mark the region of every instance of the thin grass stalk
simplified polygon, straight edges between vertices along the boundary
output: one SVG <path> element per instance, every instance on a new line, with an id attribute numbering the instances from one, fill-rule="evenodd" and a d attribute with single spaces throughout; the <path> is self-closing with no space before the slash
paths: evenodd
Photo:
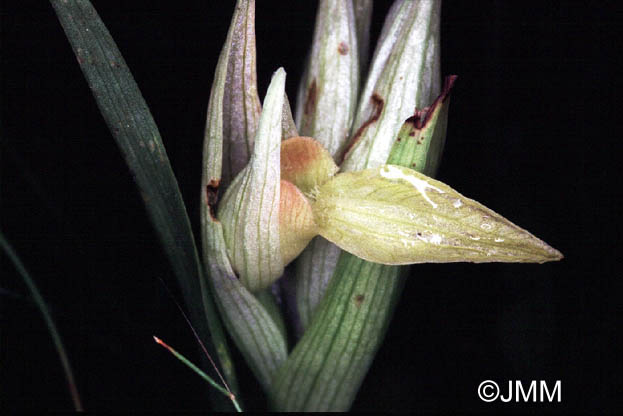
<path id="1" fill-rule="evenodd" d="M 62 339 L 53 320 L 46 303 L 39 291 L 35 283 L 17 254 L 5 237 L 1 230 L 0 232 L 0 246 L 7 255 L 22 278 L 29 290 L 35 302 L 43 317 L 48 330 L 53 340 L 54 345 L 62 365 L 70 394 L 74 407 L 76 411 L 84 411 L 83 407 L 69 359 L 66 352 Z"/>
<path id="2" fill-rule="evenodd" d="M 155 336 L 153 336 L 155 342 L 162 346 L 166 349 L 176 358 L 209 383 L 211 386 L 231 400 L 237 412 L 243 412 L 235 396 L 227 389 L 220 385 L 179 352 L 174 349 L 159 338 Z"/>

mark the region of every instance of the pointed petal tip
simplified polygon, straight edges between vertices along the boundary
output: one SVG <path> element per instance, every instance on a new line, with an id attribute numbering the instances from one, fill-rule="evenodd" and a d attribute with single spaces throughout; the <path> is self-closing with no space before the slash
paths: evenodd
<path id="1" fill-rule="evenodd" d="M 516 253 L 512 255 L 506 262 L 534 263 L 541 264 L 554 261 L 559 261 L 564 258 L 563 254 L 559 251 L 533 235 L 524 230 L 522 231 L 529 235 L 528 241 L 525 241 L 523 247 Z"/>
<path id="2" fill-rule="evenodd" d="M 529 237 L 523 249 L 527 249 L 525 254 L 530 253 L 521 261 L 542 264 L 547 262 L 563 260 L 564 256 L 560 251 L 554 248 L 542 240 L 525 230 L 521 230 Z"/>
<path id="3" fill-rule="evenodd" d="M 539 263 L 543 263 L 553 261 L 559 261 L 563 259 L 564 259 L 564 255 L 558 250 L 546 244 L 545 245 L 545 249 L 547 253 L 546 258 L 542 261 Z"/>

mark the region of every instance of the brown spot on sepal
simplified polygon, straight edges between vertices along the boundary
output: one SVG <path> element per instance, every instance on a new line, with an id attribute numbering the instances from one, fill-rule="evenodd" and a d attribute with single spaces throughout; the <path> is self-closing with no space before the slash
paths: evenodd
<path id="1" fill-rule="evenodd" d="M 374 108 L 372 114 L 368 120 L 362 124 L 362 125 L 353 136 L 343 152 L 339 164 L 341 164 L 345 160 L 348 154 L 354 147 L 361 138 L 364 132 L 370 125 L 378 120 L 383 110 L 384 106 L 384 99 L 375 92 L 370 99 L 372 101 Z"/>
<path id="2" fill-rule="evenodd" d="M 220 180 L 215 179 L 211 179 L 206 187 L 206 203 L 208 207 L 210 216 L 211 216 L 212 220 L 218 222 L 216 214 L 216 209 L 218 202 L 218 192 Z"/>
<path id="3" fill-rule="evenodd" d="M 365 295 L 363 294 L 359 294 L 355 296 L 354 301 L 356 306 L 359 307 L 361 306 L 365 298 Z"/>
<path id="4" fill-rule="evenodd" d="M 338 46 L 338 50 L 339 54 L 343 55 L 347 55 L 349 51 L 349 46 L 344 42 L 340 42 Z"/>
<path id="5" fill-rule="evenodd" d="M 316 79 L 314 78 L 311 83 L 308 89 L 304 107 L 304 115 L 311 115 L 314 110 L 316 105 L 317 95 L 317 88 Z"/>

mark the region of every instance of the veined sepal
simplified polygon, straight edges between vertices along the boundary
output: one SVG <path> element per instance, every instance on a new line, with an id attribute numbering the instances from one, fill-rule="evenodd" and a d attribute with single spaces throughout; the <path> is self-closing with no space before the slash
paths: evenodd
<path id="1" fill-rule="evenodd" d="M 349 252 L 365 260 L 391 265 L 431 262 L 439 263 L 454 262 L 543 262 L 562 259 L 562 255 L 556 250 L 506 219 L 475 201 L 465 197 L 446 185 L 408 168 L 392 165 L 385 165 L 381 167 L 339 174 L 318 189 L 313 209 L 320 235 Z"/>
<path id="2" fill-rule="evenodd" d="M 282 131 L 282 121 L 285 81 L 285 71 L 280 68 L 273 76 L 267 92 L 255 140 L 254 150 L 248 165 L 234 180 L 219 205 L 218 217 L 223 224 L 223 231 L 230 261 L 242 284 L 252 292 L 267 288 L 283 273 L 284 264 L 280 250 L 279 223 L 280 188 L 280 154 Z"/>
<path id="3" fill-rule="evenodd" d="M 261 106 L 257 90 L 255 24 L 255 0 L 238 0 L 233 15 L 225 43 L 219 57 L 210 94 L 204 140 L 204 152 L 215 156 L 205 161 L 205 173 L 209 182 L 217 177 L 216 172 L 221 172 L 219 184 L 221 189 L 226 189 L 235 176 L 247 165 L 253 149 L 253 142 L 260 118 Z"/>

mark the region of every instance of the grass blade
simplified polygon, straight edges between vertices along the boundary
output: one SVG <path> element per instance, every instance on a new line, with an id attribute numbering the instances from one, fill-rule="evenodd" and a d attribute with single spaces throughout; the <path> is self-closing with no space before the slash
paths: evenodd
<path id="1" fill-rule="evenodd" d="M 228 370 L 231 366 L 223 331 L 207 285 L 203 282 L 201 266 L 186 209 L 157 127 L 133 77 L 114 41 L 89 0 L 50 0 L 54 8 L 100 110 L 120 149 L 136 181 L 150 217 L 178 280 L 190 318 L 204 340 L 211 338 L 230 385 L 234 390 L 236 385 L 233 374 Z"/>
<path id="2" fill-rule="evenodd" d="M 49 332 L 53 339 L 54 344 L 61 362 L 75 410 L 80 411 L 84 411 L 77 388 L 69 360 L 67 355 L 60 335 L 52 318 L 47 306 L 36 285 L 18 256 L 0 230 L 0 246 L 7 255 L 24 281 L 30 291 L 33 298 L 43 317 Z"/>
<path id="3" fill-rule="evenodd" d="M 179 360 L 205 380 L 211 385 L 218 391 L 223 394 L 231 400 L 235 408 L 239 412 L 243 412 L 235 397 L 232 393 L 225 388 L 220 385 L 185 357 L 167 344 L 159 338 L 153 335 L 155 342 L 164 347 Z"/>

